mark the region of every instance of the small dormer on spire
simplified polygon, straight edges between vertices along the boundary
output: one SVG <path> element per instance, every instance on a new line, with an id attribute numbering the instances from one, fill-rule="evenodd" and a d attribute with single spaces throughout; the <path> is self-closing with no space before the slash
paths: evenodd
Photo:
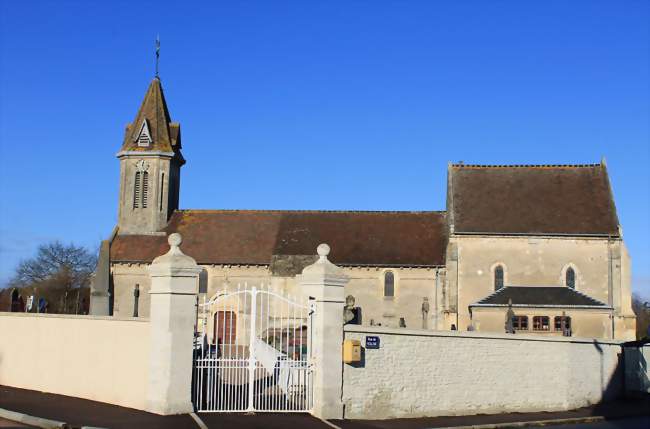
<path id="1" fill-rule="evenodd" d="M 137 141 L 138 147 L 148 147 L 153 141 L 149 128 L 147 119 L 145 118 L 142 122 L 139 133 L 135 137 L 135 141 Z"/>

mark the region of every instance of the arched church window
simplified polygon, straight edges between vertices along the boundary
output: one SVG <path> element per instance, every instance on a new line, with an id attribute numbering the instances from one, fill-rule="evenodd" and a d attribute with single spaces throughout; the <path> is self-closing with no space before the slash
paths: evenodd
<path id="1" fill-rule="evenodd" d="M 140 206 L 140 197 L 141 199 L 140 192 L 141 172 L 137 171 L 135 175 L 134 186 L 134 191 L 133 208 L 139 208 Z"/>
<path id="2" fill-rule="evenodd" d="M 502 266 L 498 265 L 494 270 L 494 287 L 495 291 L 499 290 L 504 287 L 504 270 Z"/>
<path id="3" fill-rule="evenodd" d="M 565 285 L 570 288 L 575 289 L 575 273 L 574 268 L 570 267 L 566 269 L 565 278 Z"/>
<path id="4" fill-rule="evenodd" d="M 148 194 L 148 172 L 144 171 L 142 174 L 142 208 L 146 208 L 147 206 Z"/>
<path id="5" fill-rule="evenodd" d="M 387 297 L 393 297 L 394 295 L 394 273 L 391 271 L 386 271 L 384 275 L 384 296 Z"/>

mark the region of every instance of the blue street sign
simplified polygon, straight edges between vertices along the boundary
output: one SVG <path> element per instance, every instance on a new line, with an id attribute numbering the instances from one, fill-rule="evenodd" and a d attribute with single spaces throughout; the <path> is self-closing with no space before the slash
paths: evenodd
<path id="1" fill-rule="evenodd" d="M 366 336 L 366 349 L 379 349 L 380 347 L 380 338 L 377 336 Z"/>

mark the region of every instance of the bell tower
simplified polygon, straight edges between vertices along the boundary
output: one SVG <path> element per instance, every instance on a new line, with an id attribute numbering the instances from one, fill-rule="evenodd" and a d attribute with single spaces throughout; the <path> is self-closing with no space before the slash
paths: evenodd
<path id="1" fill-rule="evenodd" d="M 120 163 L 120 180 L 118 222 L 118 234 L 150 234 L 159 231 L 166 226 L 171 214 L 179 206 L 180 168 L 185 162 L 181 152 L 181 143 L 180 124 L 171 121 L 160 80 L 156 75 L 151 83 L 133 122 L 126 127 L 124 141 L 120 151 L 117 155 Z"/>

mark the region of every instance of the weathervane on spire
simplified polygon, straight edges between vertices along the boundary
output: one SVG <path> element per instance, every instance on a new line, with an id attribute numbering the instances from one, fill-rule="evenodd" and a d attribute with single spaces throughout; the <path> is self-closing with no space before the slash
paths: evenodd
<path id="1" fill-rule="evenodd" d="M 156 57 L 155 68 L 155 77 L 158 78 L 159 76 L 159 65 L 160 45 L 160 40 L 159 35 L 157 35 L 156 42 L 156 48 L 155 53 Z"/>

